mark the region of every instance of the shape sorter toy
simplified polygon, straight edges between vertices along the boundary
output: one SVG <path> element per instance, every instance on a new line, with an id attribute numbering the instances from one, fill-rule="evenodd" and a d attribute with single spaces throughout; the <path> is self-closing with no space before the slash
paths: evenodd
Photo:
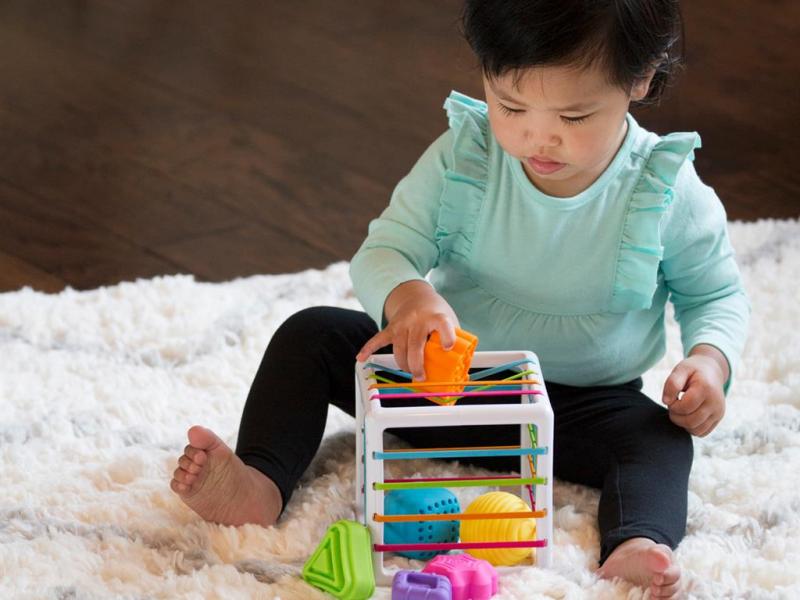
<path id="1" fill-rule="evenodd" d="M 487 561 L 474 558 L 466 553 L 450 556 L 438 556 L 429 562 L 421 572 L 429 574 L 438 574 L 446 577 L 451 584 L 451 595 L 449 600 L 487 600 L 497 594 L 498 590 L 497 572 Z"/>
<path id="2" fill-rule="evenodd" d="M 453 600 L 452 587 L 449 579 L 445 576 L 434 573 L 425 573 L 405 570 L 401 570 L 395 573 L 392 584 L 392 600 Z"/>
<path id="3" fill-rule="evenodd" d="M 303 579 L 312 585 L 325 591 L 342 600 L 362 600 L 372 597 L 375 585 L 372 569 L 370 539 L 370 534 L 364 526 L 353 521 L 341 520 L 331 526 L 316 550 L 304 565 L 302 572 Z"/>
<path id="4" fill-rule="evenodd" d="M 474 352 L 468 381 L 454 393 L 453 382 L 412 382 L 410 374 L 399 370 L 392 354 L 375 354 L 365 363 L 356 363 L 356 502 L 359 520 L 371 531 L 374 574 L 378 585 L 391 585 L 392 573 L 384 567 L 384 553 L 437 553 L 466 550 L 534 548 L 527 563 L 545 567 L 551 564 L 553 414 L 536 354 L 526 351 Z M 387 496 L 394 490 L 429 490 L 440 493 L 444 488 L 516 488 L 531 510 L 508 512 L 459 512 L 434 509 L 432 501 L 401 514 L 388 510 Z M 384 448 L 384 432 L 388 429 L 421 427 L 483 426 L 487 425 L 519 425 L 520 437 L 519 445 L 397 450 Z M 384 461 L 429 458 L 449 458 L 518 456 L 520 461 L 519 475 L 496 475 L 480 477 L 385 479 Z M 536 518 L 534 539 L 488 539 L 464 541 L 423 541 L 417 536 L 407 540 L 397 540 L 396 530 L 387 544 L 384 529 L 386 523 L 402 523 L 426 529 L 434 522 L 482 521 L 499 525 L 510 519 L 527 519 Z M 506 527 L 487 527 L 488 530 L 505 531 Z M 469 403 L 458 404 L 458 399 L 469 397 Z M 516 567 L 502 567 L 501 572 Z"/>

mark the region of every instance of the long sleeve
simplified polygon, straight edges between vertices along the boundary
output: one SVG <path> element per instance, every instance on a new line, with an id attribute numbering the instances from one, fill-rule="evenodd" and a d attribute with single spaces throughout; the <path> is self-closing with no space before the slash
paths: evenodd
<path id="1" fill-rule="evenodd" d="M 709 344 L 719 349 L 726 357 L 730 366 L 731 376 L 725 386 L 726 393 L 746 340 L 750 311 L 750 307 L 727 233 L 725 211 L 714 190 L 703 184 L 697 175 L 691 162 L 687 162 L 681 171 L 676 186 L 674 208 L 666 226 L 664 236 L 664 256 L 661 266 L 679 324 L 685 355 L 697 344 Z"/>
<path id="2" fill-rule="evenodd" d="M 438 264 L 439 252 L 435 238 L 435 232 L 444 177 L 453 143 L 452 131 L 448 130 L 437 139 L 423 154 L 406 177 L 400 181 L 393 192 L 390 203 L 380 216 L 370 223 L 368 236 L 351 261 L 350 274 L 356 295 L 369 315 L 375 320 L 379 327 L 383 325 L 383 309 L 386 298 L 395 287 L 407 281 L 424 279 L 428 272 Z"/>

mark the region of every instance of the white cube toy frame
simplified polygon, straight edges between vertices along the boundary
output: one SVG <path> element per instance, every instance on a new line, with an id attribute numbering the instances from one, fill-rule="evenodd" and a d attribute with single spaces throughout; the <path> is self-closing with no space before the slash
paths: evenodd
<path id="1" fill-rule="evenodd" d="M 375 521 L 374 514 L 384 514 L 385 490 L 375 488 L 373 484 L 384 481 L 384 460 L 375 457 L 375 452 L 383 452 L 384 433 L 387 429 L 467 425 L 520 425 L 520 448 L 532 448 L 529 425 L 535 426 L 537 447 L 541 449 L 535 461 L 536 473 L 532 473 L 528 455 L 520 455 L 520 478 L 529 478 L 535 475 L 544 479 L 544 483 L 535 486 L 534 497 L 537 510 L 543 510 L 545 514 L 537 519 L 536 537 L 545 544 L 532 553 L 534 565 L 547 567 L 551 564 L 552 516 L 553 413 L 544 383 L 538 359 L 534 353 L 526 351 L 506 351 L 502 352 L 475 352 L 471 365 L 473 369 L 487 369 L 513 363 L 524 370 L 533 370 L 539 383 L 522 385 L 520 389 L 532 391 L 531 395 L 517 395 L 520 399 L 519 403 L 500 404 L 440 405 L 432 402 L 425 406 L 383 406 L 375 397 L 380 391 L 370 387 L 376 382 L 370 377 L 382 367 L 397 370 L 397 364 L 392 355 L 382 354 L 374 355 L 365 363 L 356 363 L 356 503 L 359 520 L 371 530 L 373 547 L 384 543 L 384 523 Z M 373 568 L 378 585 L 390 585 L 393 573 L 385 568 L 383 557 L 385 552 L 373 550 Z M 525 498 L 526 485 L 520 487 L 520 497 Z M 500 572 L 520 567 L 500 567 Z"/>

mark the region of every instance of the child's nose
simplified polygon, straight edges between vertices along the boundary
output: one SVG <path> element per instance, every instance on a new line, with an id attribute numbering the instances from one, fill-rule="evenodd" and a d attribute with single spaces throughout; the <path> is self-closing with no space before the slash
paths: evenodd
<path id="1" fill-rule="evenodd" d="M 554 132 L 548 128 L 542 127 L 535 128 L 533 127 L 527 127 L 524 134 L 526 143 L 532 146 L 541 147 L 549 147 L 558 145 L 561 142 L 559 136 Z"/>

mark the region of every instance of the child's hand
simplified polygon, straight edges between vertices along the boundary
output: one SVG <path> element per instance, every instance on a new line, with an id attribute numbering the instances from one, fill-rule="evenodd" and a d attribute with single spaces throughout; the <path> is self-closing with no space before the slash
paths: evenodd
<path id="1" fill-rule="evenodd" d="M 357 355 L 357 360 L 364 361 L 378 349 L 391 344 L 395 358 L 400 368 L 411 373 L 415 381 L 424 380 L 424 346 L 430 333 L 436 329 L 439 333 L 444 350 L 452 349 L 456 339 L 455 329 L 459 326 L 458 320 L 452 308 L 427 282 L 415 280 L 398 285 L 389 295 L 385 303 L 384 311 L 388 324 L 384 329 L 367 341 Z"/>
<path id="2" fill-rule="evenodd" d="M 662 401 L 668 408 L 671 421 L 696 436 L 702 437 L 708 435 L 723 418 L 725 411 L 724 385 L 729 375 L 729 368 L 725 356 L 713 346 L 702 344 L 692 349 L 689 356 L 677 365 L 665 382 Z"/>

